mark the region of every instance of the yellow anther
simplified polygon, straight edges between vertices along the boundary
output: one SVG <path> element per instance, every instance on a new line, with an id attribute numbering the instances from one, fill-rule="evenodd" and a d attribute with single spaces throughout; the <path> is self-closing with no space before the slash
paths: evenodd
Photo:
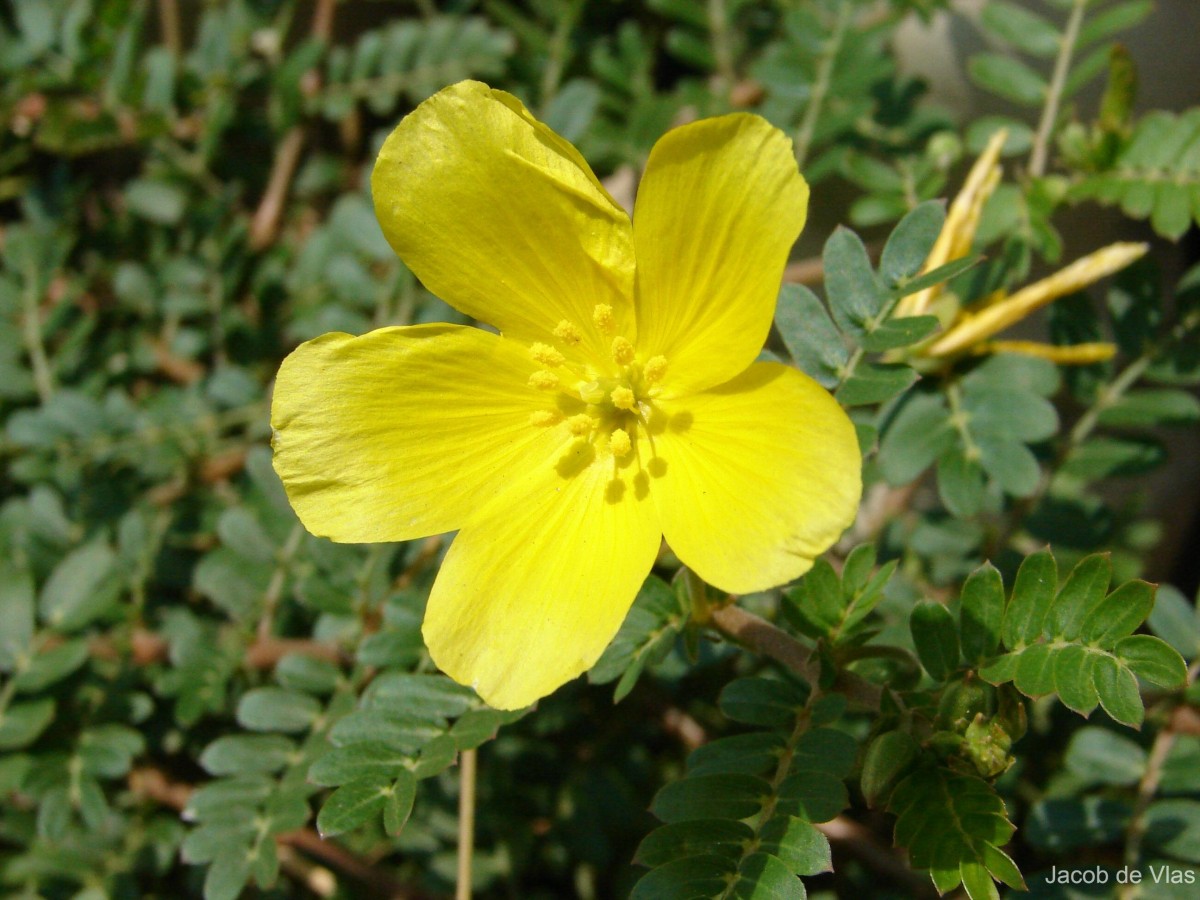
<path id="1" fill-rule="evenodd" d="M 643 369 L 643 375 L 647 383 L 654 384 L 661 381 L 667 370 L 667 361 L 665 356 L 659 355 L 651 358 L 647 361 Z"/>
<path id="2" fill-rule="evenodd" d="M 607 304 L 599 304 L 595 306 L 593 314 L 593 320 L 597 328 L 604 334 L 611 334 L 615 328 L 615 322 L 613 308 Z"/>
<path id="3" fill-rule="evenodd" d="M 533 372 L 529 379 L 529 385 L 540 390 L 555 390 L 559 385 L 559 380 L 557 376 L 550 372 L 542 370 Z"/>
<path id="4" fill-rule="evenodd" d="M 619 366 L 626 366 L 633 362 L 635 355 L 634 347 L 629 340 L 622 336 L 618 336 L 612 340 L 611 350 L 613 359 Z"/>
<path id="5" fill-rule="evenodd" d="M 555 410 L 540 410 L 533 412 L 530 416 L 530 423 L 535 426 L 548 426 L 556 424 L 562 420 L 562 414 Z"/>
<path id="6" fill-rule="evenodd" d="M 609 441 L 609 448 L 613 456 L 617 458 L 621 458 L 627 455 L 632 449 L 632 442 L 628 432 L 623 429 L 615 429 L 610 436 Z"/>
<path id="7" fill-rule="evenodd" d="M 623 386 L 619 386 L 612 390 L 610 396 L 613 406 L 619 409 L 626 410 L 630 410 L 634 409 L 636 400 L 634 393 L 630 388 Z"/>
<path id="8" fill-rule="evenodd" d="M 531 347 L 531 355 L 537 362 L 548 367 L 556 367 L 562 365 L 565 361 L 564 355 L 548 344 L 542 343 L 534 343 Z"/>
<path id="9" fill-rule="evenodd" d="M 581 381 L 577 386 L 577 390 L 580 397 L 583 402 L 594 405 L 602 402 L 604 398 L 604 390 L 598 381 L 589 381 L 585 382 Z"/>
<path id="10" fill-rule="evenodd" d="M 568 345 L 574 346 L 580 342 L 581 338 L 579 330 L 570 322 L 566 320 L 561 320 L 553 331 L 554 336 Z"/>
<path id="11" fill-rule="evenodd" d="M 581 437 L 587 435 L 591 430 L 594 425 L 594 421 L 592 417 L 584 413 L 581 413 L 571 417 L 568 421 L 569 429 L 573 435 Z"/>

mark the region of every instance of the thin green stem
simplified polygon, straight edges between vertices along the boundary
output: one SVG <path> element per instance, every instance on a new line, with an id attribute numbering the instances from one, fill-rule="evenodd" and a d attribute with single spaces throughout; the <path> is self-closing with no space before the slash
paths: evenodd
<path id="1" fill-rule="evenodd" d="M 1030 174 L 1038 178 L 1045 173 L 1048 157 L 1048 150 L 1058 116 L 1062 96 L 1069 71 L 1071 59 L 1077 42 L 1085 10 L 1090 0 L 1075 0 L 1060 45 L 1030 157 Z"/>
<path id="2" fill-rule="evenodd" d="M 582 0 L 572 0 L 560 5 L 560 14 L 550 41 L 548 58 L 543 70 L 539 93 L 541 104 L 541 111 L 544 115 L 557 93 L 560 86 L 570 47 L 570 38 L 582 8 Z"/>
<path id="3" fill-rule="evenodd" d="M 713 54 L 716 64 L 716 72 L 719 82 L 719 88 L 714 92 L 723 99 L 727 99 L 736 79 L 731 36 L 729 27 L 728 12 L 725 0 L 707 0 L 707 16 Z"/>
<path id="4" fill-rule="evenodd" d="M 258 639 L 270 638 L 273 627 L 274 614 L 282 595 L 290 562 L 298 549 L 305 532 L 301 524 L 297 521 L 293 526 L 285 543 L 278 552 L 275 566 L 264 594 L 263 609 L 257 628 Z"/>
<path id="5" fill-rule="evenodd" d="M 968 412 L 962 407 L 962 393 L 958 381 L 953 381 L 948 386 L 946 392 L 951 414 L 950 421 L 954 426 L 962 442 L 966 458 L 973 461 L 978 461 L 980 452 L 968 428 L 970 417 Z"/>
<path id="6" fill-rule="evenodd" d="M 818 60 L 816 77 L 804 116 L 795 136 L 795 154 L 798 166 L 803 167 L 810 151 L 816 128 L 831 86 L 836 60 L 852 18 L 852 3 L 843 0 L 839 5 L 834 28 L 824 43 Z"/>
<path id="7" fill-rule="evenodd" d="M 1114 405 L 1142 376 L 1150 365 L 1166 350 L 1191 336 L 1194 330 L 1200 327 L 1200 314 L 1193 313 L 1177 323 L 1163 342 L 1134 359 L 1111 383 L 1100 389 L 1094 401 L 1075 424 L 1060 448 L 1051 467 L 1044 472 L 1034 493 L 1013 507 L 1007 522 L 990 546 L 997 551 L 1005 547 L 1025 516 L 1034 510 L 1050 489 L 1059 469 L 1096 428 L 1104 411 Z"/>
<path id="8" fill-rule="evenodd" d="M 1143 775 L 1139 782 L 1136 801 L 1127 826 L 1124 859 L 1125 865 L 1132 870 L 1138 865 L 1143 841 L 1146 831 L 1145 815 L 1157 791 L 1166 760 L 1175 744 L 1177 733 L 1169 717 L 1166 723 L 1157 735 L 1150 750 Z M 1200 673 L 1200 660 L 1196 660 L 1188 669 L 1187 684 L 1191 685 Z M 1117 894 L 1123 900 L 1139 896 L 1138 888 L 1124 886 Z"/>
<path id="9" fill-rule="evenodd" d="M 770 781 L 771 790 L 753 824 L 754 839 L 748 842 L 742 854 L 743 859 L 757 851 L 759 839 L 762 830 L 773 817 L 777 808 L 779 791 L 790 770 L 798 743 L 809 727 L 813 703 L 821 695 L 815 687 L 805 706 L 797 715 L 794 727 L 787 740 Z M 719 896 L 719 900 L 727 900 L 734 895 L 739 879 L 734 877 Z"/>

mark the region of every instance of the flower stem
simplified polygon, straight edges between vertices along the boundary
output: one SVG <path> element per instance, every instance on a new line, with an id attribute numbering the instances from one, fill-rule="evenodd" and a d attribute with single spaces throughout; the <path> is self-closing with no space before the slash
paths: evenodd
<path id="1" fill-rule="evenodd" d="M 471 900 L 471 877 L 474 833 L 476 773 L 477 765 L 477 751 L 472 749 L 462 751 L 460 765 L 460 789 L 458 819 L 458 850 L 455 900 Z"/>
<path id="2" fill-rule="evenodd" d="M 1090 0 L 1074 0 L 1065 31 L 1062 37 L 1051 80 L 1030 157 L 1030 175 L 1040 177 L 1045 173 L 1048 157 L 1048 147 L 1058 115 L 1062 95 L 1069 70 L 1071 58 L 1077 41 L 1085 9 Z"/>

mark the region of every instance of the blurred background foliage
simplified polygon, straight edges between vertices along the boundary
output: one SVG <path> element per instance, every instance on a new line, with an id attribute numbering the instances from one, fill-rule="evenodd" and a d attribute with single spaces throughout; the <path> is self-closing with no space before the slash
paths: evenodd
<path id="1" fill-rule="evenodd" d="M 726 896 L 669 875 L 696 813 L 742 819 L 693 784 L 728 761 L 703 747 L 726 735 L 797 754 L 801 829 L 757 836 L 818 896 L 931 897 L 934 888 L 892 846 L 885 761 L 906 759 L 893 708 L 880 717 L 810 697 L 769 663 L 688 623 L 696 592 L 667 553 L 591 682 L 571 684 L 524 716 L 497 713 L 434 672 L 419 637 L 422 608 L 446 540 L 368 547 L 335 545 L 303 532 L 270 465 L 268 409 L 273 372 L 295 344 L 324 332 L 463 318 L 420 286 L 381 239 L 366 186 L 376 148 L 401 116 L 439 87 L 470 76 L 511 91 L 580 150 L 626 205 L 653 141 L 673 124 L 734 109 L 754 110 L 787 131 L 814 192 L 813 216 L 784 290 L 774 350 L 838 391 L 860 425 L 868 486 L 863 515 L 832 561 L 789 590 L 744 599 L 837 671 L 915 692 L 917 710 L 962 691 L 983 658 L 1005 667 L 1021 628 L 980 636 L 960 608 L 1006 602 L 965 578 L 990 558 L 1009 587 L 1022 559 L 1051 543 L 1062 574 L 1107 552 L 1116 585 L 1141 576 L 1164 583 L 1148 625 L 1191 663 L 1200 652 L 1195 596 L 1200 272 L 1184 273 L 1200 219 L 1200 109 L 1146 110 L 1137 103 L 1139 25 L 1195 15 L 1189 4 L 1135 0 L 957 3 L 946 0 L 468 0 L 403 2 L 258 0 L 5 0 L 0 12 L 0 879 L 8 897 L 444 897 L 454 893 L 459 753 L 481 745 L 473 884 L 481 898 L 624 897 L 641 881 L 638 897 Z M 1016 690 L 986 712 L 1011 737 L 1018 704 L 1030 729 L 998 772 L 983 766 L 978 736 L 943 737 L 971 719 L 930 711 L 921 750 L 976 767 L 923 769 L 891 797 L 900 820 L 935 793 L 977 798 L 1018 827 L 1009 851 L 1039 897 L 1113 896 L 1114 884 L 1080 891 L 1044 883 L 1051 865 L 1169 865 L 1174 872 L 1200 872 L 1200 697 L 1187 688 L 1097 683 L 1085 725 L 1088 684 L 1033 683 L 1012 664 Z M 941 276 L 965 303 L 1014 287 L 1122 235 L 1154 240 L 1154 252 L 1104 288 L 1056 302 L 1047 323 L 1052 342 L 1116 341 L 1117 357 L 1070 368 L 1015 355 L 932 364 L 906 352 L 929 332 L 864 330 L 845 291 L 867 284 L 881 322 L 910 283 L 943 219 L 916 212 L 878 259 L 892 226 L 927 200 L 954 195 L 968 163 L 1003 126 L 1006 177 L 985 209 L 975 244 L 985 263 Z M 763 896 L 780 875 L 762 860 L 732 896 Z M 816 727 L 796 744 L 789 720 L 761 712 L 768 695 Z M 936 866 L 917 829 L 897 829 L 916 867 Z M 1195 897 L 1191 881 L 1144 888 L 1140 896 Z M 966 77 L 977 90 L 969 107 L 946 100 Z M 959 52 L 939 75 L 923 66 L 948 47 Z M 962 869 L 973 897 L 994 889 Z M 715 876 L 684 854 L 691 876 Z"/>

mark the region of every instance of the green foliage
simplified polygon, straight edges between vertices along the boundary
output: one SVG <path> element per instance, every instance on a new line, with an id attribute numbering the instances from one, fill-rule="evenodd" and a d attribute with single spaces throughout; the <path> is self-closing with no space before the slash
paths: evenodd
<path id="1" fill-rule="evenodd" d="M 972 900 L 1000 897 L 993 879 L 1018 890 L 1024 889 L 1024 882 L 1015 864 L 1000 848 L 1007 843 L 1015 829 L 1006 816 L 1004 804 L 985 781 L 940 767 L 920 767 L 897 785 L 887 807 L 896 817 L 896 843 L 908 848 L 914 866 L 929 869 L 931 878 L 939 893 L 947 893 L 961 884 Z"/>
<path id="2" fill-rule="evenodd" d="M 658 792 L 650 809 L 666 824 L 646 836 L 634 860 L 652 868 L 636 884 L 631 897 L 639 899 L 684 896 L 743 898 L 766 896 L 803 898 L 806 894 L 798 876 L 816 875 L 830 869 L 829 841 L 813 825 L 833 818 L 849 803 L 843 779 L 850 771 L 857 749 L 853 737 L 827 725 L 839 715 L 845 703 L 835 696 L 820 698 L 789 682 L 747 678 L 728 683 L 719 700 L 721 711 L 734 721 L 771 730 L 746 732 L 707 743 L 688 756 L 686 775 Z"/>
<path id="3" fill-rule="evenodd" d="M 0 15 L 0 894 L 18 897 L 307 896 L 314 891 L 445 897 L 453 893 L 463 752 L 479 749 L 474 891 L 476 897 L 722 897 L 883 896 L 888 878 L 818 825 L 902 846 L 938 889 L 991 897 L 1023 883 L 1054 897 L 1046 872 L 1087 858 L 1183 876 L 1200 874 L 1200 739 L 1190 733 L 1200 632 L 1195 600 L 1169 584 L 1153 545 L 1177 523 L 1156 507 L 1178 432 L 1200 422 L 1200 266 L 1165 286 L 1150 259 L 1049 308 L 1051 342 L 1112 341 L 1115 357 L 1074 367 L 1014 354 L 931 357 L 929 345 L 957 321 L 1085 251 L 1061 213 L 1106 206 L 1174 241 L 1200 220 L 1198 110 L 1140 110 L 1137 48 L 1124 34 L 1152 13 L 1148 0 L 986 2 L 978 18 L 988 48 L 965 63 L 967 76 L 1011 105 L 1008 114 L 977 117 L 940 108 L 898 60 L 896 30 L 907 17 L 959 14 L 943 0 L 768 2 L 513 0 L 357 4 L 268 0 L 12 0 Z M 825 251 L 780 292 L 772 345 L 851 409 L 863 453 L 864 504 L 852 531 L 796 583 L 738 599 L 717 595 L 664 549 L 616 638 L 588 675 L 527 712 L 500 714 L 434 670 L 420 626 L 445 539 L 366 547 L 331 543 L 303 531 L 270 464 L 269 393 L 280 362 L 299 342 L 323 333 L 466 319 L 422 287 L 378 231 L 367 185 L 376 149 L 398 120 L 436 89 L 464 77 L 512 92 L 584 154 L 617 200 L 627 202 L 653 143 L 673 124 L 743 109 L 767 117 L 788 135 L 813 192 L 812 221 L 797 256 Z M 1004 127 L 1001 180 L 963 257 L 923 273 L 967 164 Z M 927 316 L 897 317 L 899 301 L 933 285 L 940 291 Z M 1162 884 L 1158 896 L 1189 896 L 1187 884 Z M 1098 104 L 1083 88 L 1107 76 Z"/>
<path id="4" fill-rule="evenodd" d="M 982 665 L 979 674 L 993 685 L 1011 681 L 1024 695 L 1034 697 L 1055 692 L 1066 707 L 1086 716 L 1100 704 L 1113 719 L 1133 727 L 1140 727 L 1145 713 L 1137 682 L 1138 677 L 1165 688 L 1182 687 L 1186 678 L 1184 662 L 1171 647 L 1154 636 L 1133 634 L 1148 616 L 1154 603 L 1154 586 L 1134 580 L 1108 592 L 1113 568 L 1107 555 L 1092 555 L 1081 560 L 1059 587 L 1055 559 L 1045 550 L 1024 560 L 1005 606 L 1000 634 L 1004 651 Z M 992 595 L 992 606 L 1004 597 Z"/>
<path id="5" fill-rule="evenodd" d="M 1107 205 L 1119 206 L 1126 215 L 1136 219 L 1149 219 L 1155 231 L 1166 238 L 1178 240 L 1194 221 L 1200 224 L 1200 109 L 1178 116 L 1163 112 L 1151 113 L 1137 122 L 1128 136 L 1119 143 L 1111 161 L 1095 172 L 1089 173 L 1072 186 L 1070 195 L 1073 200 L 1094 200 Z"/>

